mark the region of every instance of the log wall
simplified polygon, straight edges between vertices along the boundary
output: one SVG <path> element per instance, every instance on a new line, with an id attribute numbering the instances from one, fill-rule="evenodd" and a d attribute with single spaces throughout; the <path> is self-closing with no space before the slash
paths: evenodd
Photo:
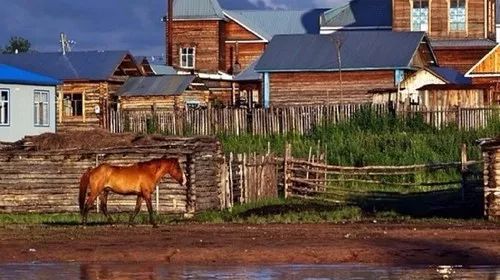
<path id="1" fill-rule="evenodd" d="M 394 87 L 394 71 L 382 70 L 384 71 L 354 71 L 342 73 L 342 97 L 340 89 L 340 78 L 338 72 L 311 72 L 289 73 L 270 73 L 270 102 L 272 106 L 314 105 L 329 103 L 367 103 L 372 101 L 372 95 L 368 94 L 368 90 L 376 88 L 387 88 Z"/>
<path id="2" fill-rule="evenodd" d="M 163 213 L 189 214 L 208 209 L 219 209 L 221 205 L 221 178 L 223 159 L 220 143 L 213 137 L 199 137 L 197 138 L 165 138 L 165 144 L 153 146 L 147 146 L 88 151 L 69 150 L 65 151 L 32 152 L 24 151 L 5 151 L 0 154 L 0 212 L 6 213 L 19 212 L 39 212 L 43 213 L 66 212 L 78 212 L 78 190 L 80 177 L 87 168 L 105 162 L 117 165 L 126 165 L 161 157 L 166 155 L 179 157 L 185 170 L 188 181 L 187 187 L 182 187 L 167 175 L 163 179 L 159 185 L 158 197 L 154 204 L 155 209 Z M 135 204 L 135 196 L 124 196 L 111 194 L 108 201 L 110 211 L 132 211 Z"/>
<path id="3" fill-rule="evenodd" d="M 435 47 L 434 52 L 437 58 L 439 66 L 444 67 L 449 67 L 454 68 L 465 74 L 469 70 L 489 52 L 491 48 L 480 47 L 472 48 L 453 48 Z"/>
<path id="4" fill-rule="evenodd" d="M 493 220 L 500 220 L 500 147 L 500 143 L 494 146 L 483 148 L 484 168 L 484 193 L 485 215 L 488 219 Z"/>

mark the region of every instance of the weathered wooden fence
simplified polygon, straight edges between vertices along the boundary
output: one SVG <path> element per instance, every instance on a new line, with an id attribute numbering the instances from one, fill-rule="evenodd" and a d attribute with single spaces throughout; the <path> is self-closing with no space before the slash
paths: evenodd
<path id="1" fill-rule="evenodd" d="M 164 138 L 164 144 L 83 151 L 77 150 L 42 151 L 38 152 L 18 150 L 0 152 L 0 212 L 78 212 L 78 189 L 80 177 L 88 167 L 93 167 L 103 162 L 120 165 L 126 165 L 161 157 L 167 155 L 179 157 L 187 176 L 188 182 L 186 187 L 182 187 L 167 175 L 158 186 L 154 201 L 154 208 L 160 213 L 190 214 L 208 209 L 219 209 L 223 207 L 221 203 L 222 171 L 223 157 L 220 144 L 215 138 L 209 137 L 185 138 Z M 111 194 L 108 200 L 110 211 L 131 211 L 135 204 L 135 197 L 131 197 Z"/>
<path id="2" fill-rule="evenodd" d="M 248 134 L 261 135 L 284 134 L 291 132 L 302 134 L 306 133 L 316 126 L 327 124 L 335 124 L 349 119 L 362 109 L 371 109 L 373 113 L 379 116 L 383 116 L 391 113 L 402 118 L 421 118 L 427 123 L 439 128 L 453 123 L 463 130 L 476 129 L 484 127 L 494 118 L 500 118 L 500 107 L 474 108 L 458 108 L 438 110 L 429 110 L 418 107 L 412 107 L 402 110 L 393 110 L 385 105 L 363 104 L 348 104 L 342 105 L 284 107 L 265 109 L 251 109 L 223 108 L 187 109 L 172 111 L 139 111 L 111 112 L 109 126 L 112 132 L 122 132 L 127 131 L 139 133 L 151 133 L 156 132 L 173 135 L 202 135 L 229 134 L 233 135 Z"/>

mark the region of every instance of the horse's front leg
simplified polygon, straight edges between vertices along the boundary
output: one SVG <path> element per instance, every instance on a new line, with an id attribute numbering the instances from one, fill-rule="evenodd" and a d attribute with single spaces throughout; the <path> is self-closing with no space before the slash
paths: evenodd
<path id="1" fill-rule="evenodd" d="M 145 199 L 149 214 L 150 223 L 152 224 L 154 228 L 158 227 L 154 219 L 153 212 L 152 201 L 152 197 L 151 192 L 146 191 L 142 193 L 144 198 Z"/>
<path id="2" fill-rule="evenodd" d="M 140 211 L 141 206 L 142 202 L 142 197 L 143 196 L 139 195 L 137 197 L 135 209 L 133 213 L 130 217 L 129 221 L 129 225 L 132 226 L 135 218 Z"/>

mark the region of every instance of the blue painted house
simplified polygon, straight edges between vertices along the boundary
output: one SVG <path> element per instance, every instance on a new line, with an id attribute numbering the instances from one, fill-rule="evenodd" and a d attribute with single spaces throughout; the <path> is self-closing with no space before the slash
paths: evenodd
<path id="1" fill-rule="evenodd" d="M 5 142 L 13 142 L 19 140 L 28 135 L 38 135 L 43 133 L 56 131 L 56 87 L 60 82 L 56 79 L 3 64 L 0 64 L 0 141 Z"/>

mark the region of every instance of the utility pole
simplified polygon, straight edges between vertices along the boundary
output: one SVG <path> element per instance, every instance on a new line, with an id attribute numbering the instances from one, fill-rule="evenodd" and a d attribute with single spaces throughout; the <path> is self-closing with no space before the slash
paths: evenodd
<path id="1" fill-rule="evenodd" d="M 168 66 L 172 66 L 173 62 L 173 57 L 172 59 L 173 53 L 173 41 L 172 43 L 173 35 L 173 0 L 167 0 L 168 9 L 167 16 L 166 25 L 167 23 L 167 64 Z"/>
<path id="2" fill-rule="evenodd" d="M 340 104 L 344 103 L 343 102 L 343 90 L 342 71 L 342 65 L 341 54 L 342 46 L 344 42 L 344 38 L 340 32 L 342 31 L 338 31 L 338 32 L 332 35 L 333 36 L 333 40 L 336 48 L 337 56 L 337 60 L 339 72 L 340 95 Z"/>
<path id="3" fill-rule="evenodd" d="M 72 51 L 72 45 L 76 44 L 76 42 L 72 40 L 68 40 L 68 39 L 65 33 L 61 32 L 60 35 L 60 42 L 62 54 L 65 55 L 67 53 Z"/>

